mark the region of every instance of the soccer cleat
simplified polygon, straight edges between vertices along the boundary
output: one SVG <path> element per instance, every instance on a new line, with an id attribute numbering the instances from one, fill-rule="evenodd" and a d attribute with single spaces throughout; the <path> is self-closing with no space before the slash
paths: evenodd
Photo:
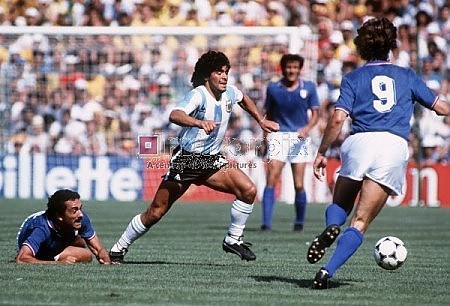
<path id="1" fill-rule="evenodd" d="M 121 252 L 117 252 L 109 251 L 109 254 L 111 261 L 112 264 L 120 264 L 124 263 L 124 258 L 125 254 L 129 251 L 126 249 Z"/>
<path id="2" fill-rule="evenodd" d="M 303 224 L 294 224 L 293 229 L 294 232 L 302 232 L 303 230 Z"/>
<path id="3" fill-rule="evenodd" d="M 331 246 L 331 244 L 335 241 L 338 236 L 340 232 L 340 227 L 337 225 L 330 225 L 318 236 L 313 240 L 307 252 L 307 259 L 309 263 L 313 264 L 319 261 L 325 254 L 326 249 Z"/>
<path id="4" fill-rule="evenodd" d="M 271 231 L 271 227 L 266 225 L 261 225 L 260 230 L 263 232 L 269 232 Z"/>
<path id="5" fill-rule="evenodd" d="M 233 253 L 241 257 L 242 260 L 252 261 L 256 259 L 255 255 L 249 248 L 252 244 L 248 242 L 241 241 L 240 239 L 238 243 L 231 244 L 227 243 L 224 238 L 223 242 L 222 247 L 225 252 L 229 253 Z"/>
<path id="6" fill-rule="evenodd" d="M 312 288 L 313 289 L 328 289 L 329 287 L 329 282 L 330 276 L 328 271 L 323 267 L 322 267 L 316 275 L 313 281 Z"/>

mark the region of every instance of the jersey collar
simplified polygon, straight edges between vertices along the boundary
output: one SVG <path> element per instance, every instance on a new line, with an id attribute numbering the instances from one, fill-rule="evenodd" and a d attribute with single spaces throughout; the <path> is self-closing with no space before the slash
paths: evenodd
<path id="1" fill-rule="evenodd" d="M 367 62 L 366 65 L 367 66 L 386 65 L 392 65 L 392 63 L 388 61 L 380 60 L 375 60 L 373 61 Z"/>

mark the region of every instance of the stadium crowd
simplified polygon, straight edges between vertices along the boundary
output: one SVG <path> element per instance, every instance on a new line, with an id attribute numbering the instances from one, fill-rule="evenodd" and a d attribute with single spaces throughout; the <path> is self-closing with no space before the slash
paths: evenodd
<path id="1" fill-rule="evenodd" d="M 168 114 L 171 108 L 191 87 L 189 78 L 198 55 L 209 47 L 205 37 L 196 36 L 186 43 L 174 37 L 118 37 L 106 35 L 85 36 L 81 42 L 70 38 L 63 44 L 42 34 L 22 35 L 11 39 L 0 31 L 0 89 L 2 118 L 11 123 L 2 125 L 10 137 L 2 142 L 1 152 L 16 153 L 23 151 L 68 154 L 118 155 L 129 156 L 135 155 L 137 150 L 137 136 L 159 134 L 164 144 L 170 147 L 177 128 L 168 122 Z M 401 66 L 410 67 L 419 73 L 430 88 L 449 100 L 448 86 L 450 75 L 449 43 L 450 39 L 450 2 L 443 0 L 428 1 L 410 0 L 395 1 L 385 0 L 285 0 L 281 1 L 261 0 L 211 1 L 201 0 L 7 0 L 0 3 L 0 26 L 101 26 L 110 27 L 219 26 L 223 27 L 244 26 L 301 26 L 302 32 L 316 34 L 318 47 L 317 86 L 321 105 L 320 120 L 312 137 L 318 145 L 335 100 L 338 96 L 341 76 L 361 64 L 352 41 L 358 27 L 370 16 L 387 16 L 399 28 L 398 47 L 392 55 L 392 62 Z M 216 45 L 233 60 L 230 81 L 249 94 L 260 107 L 264 105 L 265 84 L 280 73 L 278 65 L 280 56 L 287 51 L 285 38 L 280 36 L 264 44 L 254 45 L 236 39 L 223 42 Z M 418 106 L 414 118 L 414 128 L 411 134 L 411 158 L 418 158 L 426 164 L 448 163 L 450 159 L 450 118 L 440 119 L 424 112 Z M 237 112 L 232 119 L 229 137 L 247 145 L 253 140 L 263 137 L 244 112 Z M 328 152 L 330 156 L 338 157 L 340 144 L 346 135 L 345 131 Z"/>

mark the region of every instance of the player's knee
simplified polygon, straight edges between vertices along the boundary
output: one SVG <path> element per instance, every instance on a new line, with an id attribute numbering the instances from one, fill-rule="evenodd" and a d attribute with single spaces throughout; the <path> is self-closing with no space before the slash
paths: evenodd
<path id="1" fill-rule="evenodd" d="M 247 184 L 249 185 L 244 189 L 240 200 L 241 200 L 246 203 L 251 204 L 255 201 L 257 190 L 256 186 L 252 183 L 251 184 Z"/>
<path id="2" fill-rule="evenodd" d="M 270 187 L 274 187 L 277 183 L 279 181 L 280 177 L 279 175 L 269 175 L 267 178 L 266 185 Z"/>

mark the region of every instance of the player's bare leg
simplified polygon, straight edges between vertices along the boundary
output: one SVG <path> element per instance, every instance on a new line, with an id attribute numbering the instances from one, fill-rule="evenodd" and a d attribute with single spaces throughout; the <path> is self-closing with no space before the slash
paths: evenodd
<path id="1" fill-rule="evenodd" d="M 331 246 L 337 238 L 340 233 L 340 228 L 345 222 L 347 217 L 353 209 L 355 201 L 361 187 L 362 182 L 339 176 L 336 182 L 333 199 L 333 203 L 328 206 L 326 210 L 326 227 L 322 233 L 317 236 L 311 243 L 307 252 L 307 259 L 309 263 L 314 264 L 321 260 L 325 254 L 327 248 Z"/>
<path id="2" fill-rule="evenodd" d="M 158 222 L 169 210 L 172 206 L 174 202 L 180 198 L 186 191 L 189 188 L 190 184 L 183 184 L 171 181 L 162 181 L 158 189 L 152 202 L 149 206 L 145 212 L 140 215 L 143 225 L 147 228 L 149 228 Z"/>
<path id="3" fill-rule="evenodd" d="M 329 285 L 329 280 L 340 267 L 353 255 L 363 242 L 364 234 L 370 224 L 384 206 L 388 197 L 390 190 L 386 187 L 381 185 L 367 178 L 363 180 L 359 200 L 349 226 L 337 241 L 337 246 L 328 262 L 320 270 L 316 275 L 313 284 L 313 289 L 326 289 Z"/>
<path id="4" fill-rule="evenodd" d="M 242 240 L 244 229 L 248 218 L 252 212 L 253 208 L 253 203 L 257 192 L 256 187 L 247 175 L 239 169 L 231 167 L 232 168 L 225 168 L 212 175 L 205 183 L 205 185 L 216 190 L 236 195 L 236 199 L 232 203 L 230 215 L 230 223 L 228 227 L 227 233 L 222 243 L 222 247 L 225 252 L 233 253 L 248 261 L 257 259 L 255 255 L 250 249 L 251 244 Z"/>
<path id="5" fill-rule="evenodd" d="M 379 213 L 384 206 L 386 202 L 389 195 L 390 190 L 386 187 L 381 185 L 374 181 L 369 179 L 364 179 L 362 186 L 360 196 L 358 203 L 355 208 L 355 211 L 351 220 L 350 226 L 356 228 L 363 234 L 365 233 L 368 227 L 373 220 Z"/>
<path id="6" fill-rule="evenodd" d="M 189 184 L 182 184 L 170 181 L 162 181 L 158 189 L 152 202 L 144 213 L 136 215 L 129 223 L 127 227 L 117 242 L 113 246 L 110 251 L 110 255 L 112 263 L 121 263 L 131 244 L 143 235 L 166 214 L 176 200 L 182 196 L 189 187 Z"/>

